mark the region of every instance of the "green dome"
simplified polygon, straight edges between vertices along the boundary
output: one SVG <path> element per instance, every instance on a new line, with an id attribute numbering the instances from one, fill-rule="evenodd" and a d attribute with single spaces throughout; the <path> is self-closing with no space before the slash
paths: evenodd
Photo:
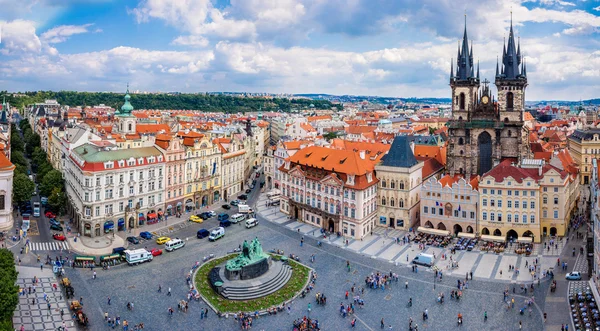
<path id="1" fill-rule="evenodd" d="M 130 102 L 131 97 L 130 97 L 128 89 L 127 90 L 125 97 L 124 96 L 125 101 L 122 107 L 121 106 L 121 111 L 119 114 L 123 115 L 127 115 L 131 113 L 133 110 L 134 109 Z"/>

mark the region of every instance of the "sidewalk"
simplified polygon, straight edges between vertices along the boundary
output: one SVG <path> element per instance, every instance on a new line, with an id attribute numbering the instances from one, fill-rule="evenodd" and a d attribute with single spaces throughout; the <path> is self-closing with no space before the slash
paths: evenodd
<path id="1" fill-rule="evenodd" d="M 209 206 L 187 212 L 183 212 L 181 217 L 172 216 L 168 216 L 166 220 L 161 221 L 154 224 L 147 225 L 137 228 L 106 234 L 102 236 L 93 238 L 82 236 L 77 237 L 77 241 L 74 240 L 76 233 L 67 234 L 67 240 L 71 250 L 77 254 L 86 255 L 94 255 L 96 256 L 112 254 L 113 248 L 122 247 L 127 248 L 129 243 L 125 240 L 129 236 L 134 236 L 139 237 L 139 234 L 146 231 L 155 234 L 160 231 L 166 229 L 171 228 L 181 223 L 188 221 L 190 215 L 200 213 L 204 211 L 213 210 L 220 206 L 223 202 L 219 201 Z"/>

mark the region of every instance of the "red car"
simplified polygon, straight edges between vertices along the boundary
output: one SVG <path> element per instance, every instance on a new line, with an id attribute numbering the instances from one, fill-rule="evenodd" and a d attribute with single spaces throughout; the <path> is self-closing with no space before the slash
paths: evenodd
<path id="1" fill-rule="evenodd" d="M 48 218 L 55 218 L 56 216 L 56 215 L 49 211 L 45 213 L 45 217 Z"/>
<path id="2" fill-rule="evenodd" d="M 66 239 L 65 235 L 63 234 L 57 233 L 53 235 L 53 239 L 61 241 L 65 241 Z"/>
<path id="3" fill-rule="evenodd" d="M 157 248 L 152 248 L 150 252 L 151 252 L 152 256 L 155 256 L 162 255 L 162 250 Z"/>

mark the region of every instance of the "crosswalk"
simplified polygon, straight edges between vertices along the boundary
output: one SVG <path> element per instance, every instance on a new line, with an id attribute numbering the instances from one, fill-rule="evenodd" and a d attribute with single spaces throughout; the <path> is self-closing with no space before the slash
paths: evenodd
<path id="1" fill-rule="evenodd" d="M 67 250 L 69 247 L 67 242 L 56 241 L 54 242 L 30 242 L 30 250 L 33 251 L 56 251 Z"/>

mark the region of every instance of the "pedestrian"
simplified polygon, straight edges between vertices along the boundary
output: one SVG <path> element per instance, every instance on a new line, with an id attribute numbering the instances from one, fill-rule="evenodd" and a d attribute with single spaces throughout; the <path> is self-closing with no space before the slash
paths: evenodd
<path id="1" fill-rule="evenodd" d="M 205 318 L 204 317 L 204 310 L 201 310 L 201 319 Z"/>
<path id="2" fill-rule="evenodd" d="M 471 270 L 470 275 L 471 280 L 473 280 L 473 273 Z"/>
<path id="3" fill-rule="evenodd" d="M 111 299 L 109 296 L 107 301 L 108 305 L 111 305 Z"/>
<path id="4" fill-rule="evenodd" d="M 205 308 L 205 318 L 209 317 L 208 316 L 208 310 L 209 309 Z"/>
<path id="5" fill-rule="evenodd" d="M 79 301 L 82 306 L 83 304 L 83 300 L 81 296 L 79 300 Z"/>
<path id="6" fill-rule="evenodd" d="M 308 309 L 307 309 L 310 314 L 311 308 L 311 304 L 309 301 L 308 305 Z"/>
<path id="7" fill-rule="evenodd" d="M 161 285 L 159 285 L 158 289 L 158 293 L 161 293 L 162 289 Z"/>
<path id="8" fill-rule="evenodd" d="M 171 296 L 171 289 L 169 286 L 167 296 Z"/>
<path id="9" fill-rule="evenodd" d="M 96 271 L 93 271 L 93 279 L 96 279 Z"/>
<path id="10" fill-rule="evenodd" d="M 381 328 L 382 330 L 385 326 L 384 320 L 382 317 L 381 322 Z"/>
<path id="11" fill-rule="evenodd" d="M 405 284 L 405 289 L 408 289 L 408 281 L 406 281 Z"/>
<path id="12" fill-rule="evenodd" d="M 345 294 L 345 299 L 347 300 L 349 295 L 348 291 L 346 291 Z"/>

